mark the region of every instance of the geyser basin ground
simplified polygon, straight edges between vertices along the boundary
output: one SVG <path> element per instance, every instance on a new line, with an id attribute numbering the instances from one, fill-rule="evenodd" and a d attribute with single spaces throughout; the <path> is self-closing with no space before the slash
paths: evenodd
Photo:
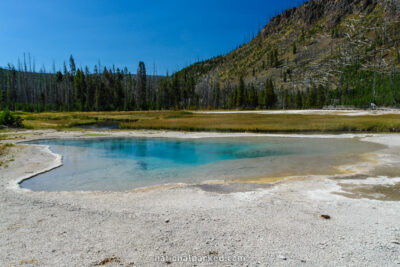
<path id="1" fill-rule="evenodd" d="M 337 171 L 338 166 L 355 162 L 365 153 L 375 151 L 383 146 L 377 144 L 359 141 L 355 139 L 272 137 L 221 137 L 219 138 L 182 139 L 154 138 L 75 139 L 71 140 L 64 139 L 34 141 L 33 144 L 48 145 L 52 151 L 63 156 L 63 166 L 27 180 L 21 183 L 21 187 L 37 191 L 121 191 L 142 187 L 173 183 L 200 183 L 212 180 L 254 180 L 270 177 L 280 177 L 294 175 L 329 174 Z"/>
<path id="2" fill-rule="evenodd" d="M 134 262 L 136 266 L 152 266 L 165 264 L 153 260 L 162 255 L 175 256 L 184 255 L 207 256 L 212 252 L 225 257 L 242 255 L 246 257 L 246 262 L 229 262 L 230 266 L 282 265 L 329 266 L 390 266 L 400 262 L 400 226 L 400 202 L 372 200 L 358 194 L 353 197 L 334 194 L 344 188 L 341 183 L 355 188 L 355 183 L 388 185 L 397 182 L 400 171 L 400 135 L 343 134 L 339 135 L 297 135 L 291 138 L 318 139 L 322 141 L 334 138 L 357 142 L 357 139 L 381 144 L 387 147 L 367 155 L 375 161 L 363 160 L 355 164 L 345 161 L 345 165 L 356 166 L 357 177 L 337 177 L 333 179 L 328 175 L 290 179 L 267 187 L 245 192 L 235 192 L 239 183 L 223 183 L 216 185 L 222 187 L 229 186 L 231 193 L 207 190 L 199 186 L 163 186 L 147 189 L 122 192 L 79 192 L 75 191 L 57 192 L 43 192 L 20 189 L 16 184 L 21 180 L 59 165 L 60 158 L 43 146 L 17 144 L 8 148 L 13 160 L 7 162 L 8 167 L 0 167 L 0 265 L 5 266 L 33 262 L 41 266 L 95 266 L 107 259 L 118 258 L 125 267 Z M 177 138 L 194 139 L 208 137 L 252 137 L 256 134 L 206 133 L 194 133 L 155 131 L 24 131 L 13 133 L 14 142 L 38 139 L 72 139 L 108 137 Z M 342 161 L 348 160 L 357 161 L 349 153 L 347 157 L 335 157 Z M 227 263 L 212 262 L 211 266 L 226 266 Z M 306 172 L 308 166 L 298 167 L 296 171 Z M 321 213 L 331 216 L 330 220 L 321 219 Z"/>

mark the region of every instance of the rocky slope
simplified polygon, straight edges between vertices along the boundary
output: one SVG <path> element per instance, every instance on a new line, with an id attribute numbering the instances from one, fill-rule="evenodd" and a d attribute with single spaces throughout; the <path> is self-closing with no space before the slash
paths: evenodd
<path id="1" fill-rule="evenodd" d="M 298 7 L 287 10 L 281 14 L 272 18 L 253 40 L 228 54 L 202 62 L 196 63 L 181 71 L 193 75 L 196 79 L 196 87 L 198 91 L 210 88 L 218 81 L 223 88 L 236 86 L 240 77 L 243 77 L 246 84 L 252 84 L 258 89 L 263 88 L 266 78 L 272 78 L 278 90 L 303 91 L 315 86 L 321 85 L 329 90 L 350 87 L 347 71 L 354 66 L 357 73 L 367 73 L 370 83 L 376 73 L 384 75 L 398 72 L 400 60 L 399 50 L 400 40 L 400 0 L 311 0 Z M 360 77 L 360 82 L 364 79 Z"/>

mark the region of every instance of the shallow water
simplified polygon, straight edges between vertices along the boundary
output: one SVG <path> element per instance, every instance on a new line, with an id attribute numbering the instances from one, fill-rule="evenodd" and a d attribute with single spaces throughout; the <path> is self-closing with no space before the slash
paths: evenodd
<path id="1" fill-rule="evenodd" d="M 133 189 L 140 187 L 171 183 L 199 183 L 210 180 L 220 180 L 249 179 L 278 176 L 317 174 L 329 173 L 335 171 L 336 166 L 353 162 L 360 159 L 358 155 L 380 149 L 380 145 L 348 139 L 262 137 L 240 138 L 177 139 L 135 138 L 100 139 L 58 140 L 45 140 L 32 142 L 38 144 L 50 145 L 52 151 L 63 156 L 63 166 L 23 182 L 21 187 L 39 191 L 65 191 L 88 190 L 116 191 Z"/>
<path id="2" fill-rule="evenodd" d="M 341 189 L 337 194 L 352 198 L 363 198 L 384 201 L 400 201 L 400 152 L 396 146 L 379 151 L 379 154 L 383 155 L 383 162 L 367 173 L 348 177 L 335 177 L 334 181 L 337 181 Z"/>

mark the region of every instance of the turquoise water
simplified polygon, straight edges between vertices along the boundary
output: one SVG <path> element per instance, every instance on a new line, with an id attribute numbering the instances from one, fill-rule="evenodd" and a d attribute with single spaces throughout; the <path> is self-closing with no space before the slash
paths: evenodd
<path id="1" fill-rule="evenodd" d="M 36 144 L 49 145 L 52 151 L 63 156 L 63 166 L 23 182 L 21 187 L 39 191 L 56 191 L 97 190 L 113 191 L 126 190 L 146 186 L 171 183 L 198 183 L 210 180 L 216 180 L 261 177 L 282 174 L 299 174 L 312 171 L 325 171 L 346 158 L 350 158 L 357 154 L 377 149 L 377 145 L 352 140 L 332 139 L 297 138 L 257 137 L 253 138 L 225 138 L 187 139 L 124 138 L 114 139 L 47 140 L 32 142 Z"/>

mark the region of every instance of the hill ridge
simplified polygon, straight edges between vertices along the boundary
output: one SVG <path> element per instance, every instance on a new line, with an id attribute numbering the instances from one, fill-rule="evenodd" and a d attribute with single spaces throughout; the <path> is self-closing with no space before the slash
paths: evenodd
<path id="1" fill-rule="evenodd" d="M 399 83 L 398 71 L 400 60 L 399 46 L 400 42 L 400 0 L 311 0 L 297 7 L 291 8 L 272 18 L 252 41 L 225 55 L 194 64 L 177 73 L 178 76 L 191 76 L 195 78 L 197 94 L 210 96 L 218 85 L 226 93 L 231 96 L 242 78 L 248 88 L 253 86 L 259 91 L 264 89 L 267 80 L 272 79 L 279 96 L 278 98 L 279 106 L 283 106 L 285 94 L 293 96 L 299 92 L 309 93 L 314 88 L 322 87 L 327 91 L 325 104 L 336 102 L 349 105 L 364 106 L 371 102 L 376 102 L 381 105 L 397 105 L 400 101 L 396 91 Z M 353 96 L 349 96 L 347 91 L 352 91 Z M 360 102 L 355 97 L 363 98 Z M 390 88 L 390 96 L 387 95 Z"/>

